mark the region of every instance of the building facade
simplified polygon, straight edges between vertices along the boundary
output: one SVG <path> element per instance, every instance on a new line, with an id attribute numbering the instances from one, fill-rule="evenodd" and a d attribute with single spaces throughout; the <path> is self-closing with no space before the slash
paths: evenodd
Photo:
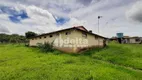
<path id="1" fill-rule="evenodd" d="M 113 41 L 115 41 L 120 43 L 121 40 L 121 43 L 126 44 L 142 44 L 142 37 L 133 37 L 125 36 L 121 38 L 113 37 L 108 40 Z M 119 42 L 119 40 L 120 40 L 120 41 Z"/>
<path id="2" fill-rule="evenodd" d="M 139 44 L 142 42 L 142 39 L 139 37 L 129 37 L 125 38 L 124 36 L 123 42 L 126 43 Z"/>
<path id="3" fill-rule="evenodd" d="M 45 34 L 39 35 L 30 39 L 29 41 L 29 45 L 32 46 L 38 46 L 38 43 L 43 44 L 46 42 L 47 43 L 52 43 L 53 41 L 53 44 L 54 48 L 58 49 L 62 51 L 69 52 L 78 52 L 82 50 L 83 49 L 85 49 L 91 47 L 103 47 L 105 43 L 104 44 L 105 37 L 95 34 L 91 32 L 90 32 L 82 26 L 77 26 L 79 27 L 74 27 L 70 28 L 57 31 Z"/>

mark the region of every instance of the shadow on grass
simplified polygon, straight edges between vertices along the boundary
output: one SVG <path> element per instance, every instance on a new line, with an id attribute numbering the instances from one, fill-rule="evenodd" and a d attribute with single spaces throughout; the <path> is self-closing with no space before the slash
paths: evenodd
<path id="1" fill-rule="evenodd" d="M 56 55 L 63 55 L 61 54 L 65 55 L 78 56 L 82 56 L 80 55 L 87 56 L 91 56 L 91 55 L 99 52 L 109 48 L 109 46 L 107 46 L 103 48 L 90 48 L 77 53 L 69 53 L 65 52 L 55 49 L 52 51 L 46 52 L 42 52 L 38 47 L 34 47 L 30 48 L 33 50 L 31 51 L 36 51 L 40 53 L 49 54 L 47 53 L 52 53 Z"/>
<path id="2" fill-rule="evenodd" d="M 88 56 L 92 56 L 90 55 L 97 53 L 106 49 L 110 47 L 108 46 L 107 46 L 103 48 L 91 48 L 82 52 L 80 52 L 80 54 Z"/>
<path id="3" fill-rule="evenodd" d="M 72 56 L 82 56 L 80 55 L 87 56 L 91 56 L 91 55 L 106 49 L 110 47 L 108 46 L 107 46 L 103 48 L 90 48 L 77 53 L 66 53 L 64 54 L 68 54 Z"/>

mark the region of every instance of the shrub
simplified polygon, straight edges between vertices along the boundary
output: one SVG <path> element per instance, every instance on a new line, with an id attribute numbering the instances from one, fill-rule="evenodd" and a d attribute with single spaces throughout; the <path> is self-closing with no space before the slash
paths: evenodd
<path id="1" fill-rule="evenodd" d="M 51 43 L 45 42 L 44 44 L 38 43 L 38 49 L 39 47 L 42 52 L 47 52 L 45 53 L 49 52 L 53 52 L 54 48 L 53 50 L 53 42 Z"/>
<path id="2" fill-rule="evenodd" d="M 25 43 L 25 46 L 28 47 L 29 47 L 29 43 Z"/>

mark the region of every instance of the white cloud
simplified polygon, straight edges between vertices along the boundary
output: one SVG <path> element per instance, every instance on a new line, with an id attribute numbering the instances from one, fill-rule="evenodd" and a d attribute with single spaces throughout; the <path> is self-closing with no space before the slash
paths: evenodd
<path id="1" fill-rule="evenodd" d="M 21 23 L 14 23 L 10 21 L 8 17 L 10 15 L 6 14 L 3 17 L 3 14 L 0 14 L 0 21 L 3 26 L 8 27 L 11 31 L 12 33 L 16 33 L 25 34 L 23 33 L 27 31 L 31 30 L 29 31 L 34 31 L 38 33 L 48 32 L 50 31 L 57 30 L 56 23 L 55 19 L 54 18 L 51 13 L 50 13 L 46 10 L 39 8 L 35 6 L 27 6 L 19 4 L 14 5 L 16 6 L 12 6 L 14 9 L 18 11 L 19 9 L 19 11 L 21 10 L 25 10 L 30 18 L 22 20 Z"/>
<path id="2" fill-rule="evenodd" d="M 74 18 L 70 18 L 70 21 L 64 25 L 60 26 L 57 26 L 56 23 L 55 19 L 51 13 L 47 10 L 33 5 L 25 5 L 18 2 L 19 3 L 13 3 L 7 0 L 9 2 L 5 4 L 1 4 L 4 3 L 0 1 L 0 4 L 6 6 L 13 8 L 13 9 L 18 11 L 22 10 L 26 10 L 25 11 L 29 17 L 28 19 L 21 20 L 21 23 L 14 23 L 10 21 L 8 17 L 10 15 L 6 14 L 5 15 L 7 16 L 3 17 L 0 17 L 0 20 L 5 27 L 7 26 L 11 31 L 11 33 L 16 33 L 23 34 L 27 31 L 33 31 L 37 33 L 44 33 L 53 31 L 58 30 L 64 28 L 68 28 L 66 27 L 65 26 L 65 25 L 69 27 L 70 26 L 71 28 L 74 23 L 74 25 L 78 23 L 79 26 L 80 21 Z M 65 15 L 67 14 L 63 14 L 62 13 L 60 14 Z M 60 15 L 59 15 L 60 17 L 64 17 Z M 0 16 L 2 15 L 4 14 L 0 14 Z M 58 12 L 56 12 L 57 14 L 58 14 Z M 55 15 L 57 16 L 59 16 L 57 15 Z"/>
<path id="3" fill-rule="evenodd" d="M 13 4 L 15 3 L 6 3 L 8 4 L 4 4 L 4 5 L 12 8 L 17 11 L 24 10 L 25 10 L 25 11 L 29 17 L 28 19 L 21 20 L 21 23 L 14 23 L 10 21 L 8 17 L 10 15 L 6 14 L 5 14 L 6 16 L 5 17 L 1 17 L 0 20 L 2 22 L 3 26 L 7 26 L 11 31 L 11 33 L 18 33 L 23 34 L 27 31 L 33 31 L 38 33 L 42 33 L 49 32 L 57 30 L 64 28 L 68 28 L 66 27 L 65 26 L 65 25 L 69 27 L 69 26 L 72 27 L 74 25 L 78 25 L 76 24 L 80 25 L 81 22 L 78 20 L 74 18 L 70 18 L 70 21 L 64 25 L 60 26 L 57 26 L 56 23 L 55 19 L 51 13 L 47 10 L 43 9 L 33 5 L 24 5 L 19 3 Z M 2 15 L 1 13 L 0 15 Z"/>
<path id="4" fill-rule="evenodd" d="M 59 26 L 61 30 L 62 29 L 71 27 L 80 26 L 85 26 L 86 25 L 86 21 L 82 20 L 79 20 L 75 18 L 70 18 L 70 21 L 68 22 L 63 25 Z"/>
<path id="5" fill-rule="evenodd" d="M 96 3 L 92 3 L 87 7 L 79 9 L 78 10 L 71 13 L 72 18 L 73 17 L 77 17 L 80 20 L 84 20 L 86 22 L 86 26 L 85 27 L 90 30 L 93 30 L 94 33 L 98 33 L 98 21 L 97 17 L 99 16 L 103 16 L 104 17 L 100 19 L 100 32 L 99 34 L 110 37 L 113 35 L 116 35 L 117 32 L 125 32 L 123 33 L 127 32 L 123 30 L 125 30 L 125 27 L 130 27 L 130 25 L 129 26 L 127 25 L 132 23 L 128 23 L 126 19 L 125 18 L 125 12 L 132 4 L 132 2 L 127 3 L 127 5 L 122 4 L 123 0 L 101 0 L 101 1 Z M 132 27 L 130 28 L 134 28 Z M 138 35 L 137 33 L 136 35 Z M 131 27 L 132 25 L 133 26 L 132 24 Z"/>
<path id="6" fill-rule="evenodd" d="M 16 24 L 12 22 L 8 19 L 8 17 L 0 18 L 0 20 L 3 24 L 3 26 L 7 26 L 10 31 L 11 29 L 11 32 L 19 33 L 23 33 L 26 31 L 30 30 L 35 31 L 40 33 L 43 32 L 48 32 L 59 29 L 66 28 L 79 25 L 84 25 L 87 29 L 92 30 L 95 33 L 99 32 L 97 30 L 98 27 L 97 22 L 97 16 L 103 16 L 102 20 L 101 18 L 100 21 L 100 34 L 110 37 L 115 35 L 118 32 L 124 32 L 124 34 L 132 36 L 137 36 L 135 35 L 142 36 L 141 28 L 141 24 L 137 24 L 127 21 L 125 13 L 128 9 L 132 7 L 132 6 L 137 0 L 89 0 L 90 2 L 85 3 L 87 0 L 42 0 L 38 1 L 34 0 L 1 0 L 0 3 L 2 4 L 14 6 L 18 11 L 19 8 L 19 10 L 23 9 L 26 10 L 27 13 L 30 18 L 21 21 L 21 24 Z M 135 7 L 139 9 L 137 10 L 133 9 L 133 8 L 128 11 L 132 14 L 128 14 L 127 17 L 136 21 L 137 18 L 135 18 L 136 15 L 140 15 L 141 14 L 140 11 L 141 7 L 140 3 L 137 2 L 135 5 L 140 5 Z M 69 22 L 66 23 L 62 25 L 56 25 L 56 22 L 53 16 L 61 17 L 66 18 L 70 18 Z"/>
<path id="7" fill-rule="evenodd" d="M 9 33 L 10 32 L 7 27 L 4 27 L 4 26 L 0 24 L 0 33 Z"/>
<path id="8" fill-rule="evenodd" d="M 141 22 L 142 24 L 142 1 L 139 1 L 137 2 L 133 5 L 131 9 L 126 12 L 126 15 L 129 20 L 138 21 L 136 22 Z"/>

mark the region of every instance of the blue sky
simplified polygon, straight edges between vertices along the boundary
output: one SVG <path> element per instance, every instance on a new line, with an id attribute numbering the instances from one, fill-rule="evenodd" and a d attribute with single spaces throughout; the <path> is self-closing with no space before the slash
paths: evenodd
<path id="1" fill-rule="evenodd" d="M 57 26 L 59 25 L 59 26 L 64 24 L 70 20 L 69 18 L 57 17 L 55 18 Z"/>
<path id="2" fill-rule="evenodd" d="M 142 31 L 141 33 L 142 25 L 142 1 L 140 0 L 39 0 L 41 1 L 33 0 L 0 0 L 0 23 L 1 21 L 0 28 L 0 33 L 8 33 L 10 34 L 14 33 L 23 34 L 27 31 L 33 31 L 39 33 L 39 34 L 53 31 L 70 27 L 82 25 L 86 28 L 93 31 L 95 33 L 108 37 L 114 36 L 117 34 L 115 33 L 123 32 L 125 36 L 126 35 L 131 36 L 142 36 Z M 100 20 L 100 33 L 98 33 L 98 26 L 97 17 L 99 16 L 103 16 Z"/>
<path id="3" fill-rule="evenodd" d="M 9 20 L 15 23 L 21 23 L 19 22 L 23 19 L 27 19 L 28 17 L 27 13 L 23 10 L 17 11 L 14 9 L 11 8 L 13 7 L 4 6 L 0 6 L 0 12 L 1 10 L 0 14 L 8 14 L 10 16 L 7 18 L 11 19 Z"/>

